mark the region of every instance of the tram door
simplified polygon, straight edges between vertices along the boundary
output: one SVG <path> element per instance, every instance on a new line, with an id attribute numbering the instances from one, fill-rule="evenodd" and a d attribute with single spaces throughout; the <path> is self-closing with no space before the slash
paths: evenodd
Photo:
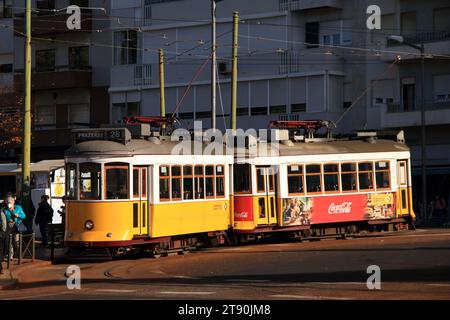
<path id="1" fill-rule="evenodd" d="M 134 235 L 141 236 L 148 235 L 148 218 L 149 216 L 147 211 L 149 207 L 148 204 L 148 167 L 136 167 L 136 165 L 133 169 L 133 227 Z"/>
<path id="2" fill-rule="evenodd" d="M 399 209 L 398 211 L 400 215 L 406 215 L 410 213 L 409 197 L 408 182 L 409 177 L 408 170 L 408 163 L 405 159 L 405 161 L 399 161 L 397 165 L 398 165 L 397 170 L 399 192 L 398 197 L 399 197 L 398 201 Z"/>
<path id="3" fill-rule="evenodd" d="M 270 225 L 277 224 L 276 200 L 275 183 L 275 174 L 273 168 L 267 167 L 256 167 L 257 193 L 257 225 Z"/>

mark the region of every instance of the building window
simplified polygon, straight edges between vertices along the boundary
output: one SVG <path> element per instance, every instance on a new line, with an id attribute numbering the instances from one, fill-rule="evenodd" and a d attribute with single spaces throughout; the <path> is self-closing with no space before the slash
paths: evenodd
<path id="1" fill-rule="evenodd" d="M 319 32 L 320 28 L 319 26 L 319 22 L 312 22 L 308 23 L 305 23 L 305 36 L 306 48 L 315 48 L 319 46 Z"/>
<path id="2" fill-rule="evenodd" d="M 101 165 L 93 163 L 83 163 L 79 165 L 80 177 L 79 176 L 80 185 L 80 200 L 101 200 Z"/>
<path id="3" fill-rule="evenodd" d="M 357 175 L 356 164 L 354 163 L 346 163 L 341 165 L 342 192 L 352 192 L 357 191 L 358 188 L 357 183 Z"/>
<path id="4" fill-rule="evenodd" d="M 390 169 L 388 160 L 383 162 L 377 162 L 375 167 L 376 171 L 376 183 L 377 189 L 390 189 Z"/>
<path id="5" fill-rule="evenodd" d="M 323 38 L 323 43 L 324 45 L 333 46 L 339 46 L 341 43 L 340 38 L 340 34 L 334 34 L 330 35 L 324 35 Z"/>
<path id="6" fill-rule="evenodd" d="M 12 73 L 13 71 L 13 64 L 0 64 L 0 73 Z"/>
<path id="7" fill-rule="evenodd" d="M 373 178 L 373 164 L 371 163 L 359 163 L 358 168 L 359 166 L 359 184 L 360 190 L 365 191 L 372 190 L 374 189 Z"/>
<path id="8" fill-rule="evenodd" d="M 12 18 L 13 14 L 13 0 L 0 0 L 0 18 Z"/>
<path id="9" fill-rule="evenodd" d="M 55 106 L 36 106 L 35 110 L 34 121 L 35 125 L 35 129 L 39 130 L 46 129 L 52 129 L 56 128 L 56 110 Z"/>
<path id="10" fill-rule="evenodd" d="M 88 127 L 90 124 L 90 108 L 89 104 L 79 104 L 75 105 L 68 105 L 68 124 L 70 128 Z"/>
<path id="11" fill-rule="evenodd" d="M 251 193 L 252 190 L 251 185 L 251 166 L 246 164 L 238 164 L 234 166 L 234 173 L 233 171 L 234 180 L 233 178 L 234 184 L 234 192 L 237 193 Z"/>
<path id="12" fill-rule="evenodd" d="M 415 10 L 410 12 L 405 12 L 401 13 L 401 34 L 405 35 L 409 35 L 417 33 L 416 32 L 416 14 Z"/>
<path id="13" fill-rule="evenodd" d="M 303 166 L 301 165 L 293 165 L 288 167 L 288 187 L 289 195 L 303 195 L 304 193 L 304 183 Z"/>
<path id="14" fill-rule="evenodd" d="M 263 115 L 267 115 L 267 107 L 253 107 L 255 108 L 251 108 L 251 115 L 254 116 Z"/>
<path id="15" fill-rule="evenodd" d="M 110 200 L 127 199 L 129 198 L 128 168 L 128 165 L 118 164 L 109 164 L 105 166 L 105 176 L 106 180 L 105 184 L 106 192 L 106 199 Z"/>
<path id="16" fill-rule="evenodd" d="M 237 116 L 248 116 L 249 114 L 249 110 L 246 106 L 245 108 L 237 108 L 236 113 Z"/>
<path id="17" fill-rule="evenodd" d="M 286 114 L 287 112 L 287 106 L 285 105 L 280 105 L 278 106 L 270 106 L 270 114 Z"/>
<path id="18" fill-rule="evenodd" d="M 56 53 L 55 49 L 51 49 L 49 50 L 37 50 L 36 53 L 36 71 L 41 72 L 50 71 L 54 71 L 55 69 L 55 57 Z"/>
<path id="19" fill-rule="evenodd" d="M 119 124 L 123 122 L 124 117 L 132 116 L 136 116 L 140 115 L 140 102 L 130 102 L 126 103 L 113 103 L 112 106 L 112 122 L 115 124 Z"/>
<path id="20" fill-rule="evenodd" d="M 306 168 L 306 179 L 307 193 L 311 194 L 318 193 L 322 193 L 322 182 L 321 165 L 307 165 Z"/>
<path id="21" fill-rule="evenodd" d="M 37 9 L 44 9 L 42 10 L 51 9 L 55 9 L 55 0 L 37 0 L 36 5 Z M 45 12 L 45 14 L 49 14 L 49 12 Z"/>
<path id="22" fill-rule="evenodd" d="M 83 46 L 81 47 L 73 47 L 69 48 L 69 68 L 71 69 L 75 69 L 80 70 L 87 69 L 89 66 L 89 47 L 87 46 Z"/>
<path id="23" fill-rule="evenodd" d="M 292 104 L 291 107 L 291 113 L 300 113 L 305 112 L 307 111 L 307 107 L 306 103 L 299 103 L 297 104 Z"/>
<path id="24" fill-rule="evenodd" d="M 133 171 L 133 198 L 138 198 L 140 197 L 139 182 L 140 171 L 139 168 L 134 168 Z"/>
<path id="25" fill-rule="evenodd" d="M 264 193 L 266 192 L 265 175 L 265 170 L 260 168 L 256 170 L 257 180 L 257 192 L 260 193 Z"/>
<path id="26" fill-rule="evenodd" d="M 127 30 L 123 31 L 118 31 L 114 32 L 114 65 L 124 65 L 137 64 L 139 55 L 138 50 L 138 34 L 136 30 Z"/>
<path id="27" fill-rule="evenodd" d="M 346 101 L 345 103 L 344 101 L 343 108 L 346 109 L 347 109 L 351 107 L 352 106 L 352 102 L 350 101 Z"/>
<path id="28" fill-rule="evenodd" d="M 324 167 L 324 182 L 325 192 L 328 193 L 339 193 L 340 191 L 339 184 L 340 186 L 339 179 L 339 166 L 336 164 L 325 164 Z"/>

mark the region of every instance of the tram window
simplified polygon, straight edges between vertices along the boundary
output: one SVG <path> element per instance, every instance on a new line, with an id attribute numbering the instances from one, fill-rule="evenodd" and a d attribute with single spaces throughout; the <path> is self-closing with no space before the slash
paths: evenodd
<path id="1" fill-rule="evenodd" d="M 142 168 L 141 170 L 142 192 L 142 196 L 143 198 L 147 198 L 147 168 Z"/>
<path id="2" fill-rule="evenodd" d="M 194 196 L 193 191 L 193 167 L 191 166 L 184 166 L 183 169 L 183 199 L 186 200 L 193 200 Z"/>
<path id="3" fill-rule="evenodd" d="M 307 165 L 306 168 L 306 180 L 307 192 L 310 193 L 321 193 L 322 191 L 321 167 L 320 165 L 319 165 Z"/>
<path id="4" fill-rule="evenodd" d="M 66 170 L 66 176 L 67 194 L 67 198 L 71 200 L 75 200 L 77 197 L 77 175 L 76 164 L 68 164 Z"/>
<path id="5" fill-rule="evenodd" d="M 348 192 L 357 191 L 357 181 L 356 164 L 352 163 L 346 163 L 341 165 L 342 192 Z"/>
<path id="6" fill-rule="evenodd" d="M 260 198 L 258 199 L 259 209 L 259 218 L 264 218 L 266 217 L 266 213 L 265 198 Z"/>
<path id="7" fill-rule="evenodd" d="M 275 176 L 274 169 L 270 168 L 268 171 L 269 187 L 269 192 L 275 192 Z"/>
<path id="8" fill-rule="evenodd" d="M 170 199 L 170 178 L 169 167 L 165 166 L 161 166 L 163 167 L 160 167 L 160 201 L 169 201 Z"/>
<path id="9" fill-rule="evenodd" d="M 265 170 L 263 169 L 257 169 L 257 189 L 258 193 L 262 193 L 266 192 L 265 179 Z"/>
<path id="10" fill-rule="evenodd" d="M 377 162 L 375 167 L 376 171 L 376 181 L 377 189 L 390 189 L 390 173 L 389 162 Z"/>
<path id="11" fill-rule="evenodd" d="M 224 197 L 225 195 L 225 177 L 224 166 L 217 166 L 216 169 L 216 196 L 219 197 Z"/>
<path id="12" fill-rule="evenodd" d="M 303 166 L 298 165 L 288 166 L 288 184 L 289 194 L 291 195 L 300 194 L 304 194 L 303 175 Z"/>
<path id="13" fill-rule="evenodd" d="M 373 178 L 373 164 L 371 163 L 359 163 L 358 168 L 359 166 L 359 182 L 360 190 L 372 190 L 374 189 Z"/>
<path id="14" fill-rule="evenodd" d="M 101 198 L 101 165 L 92 163 L 85 163 L 80 165 L 80 199 L 91 200 L 100 200 Z"/>
<path id="15" fill-rule="evenodd" d="M 138 168 L 134 168 L 133 171 L 133 197 L 135 198 L 139 198 L 139 170 Z"/>
<path id="16" fill-rule="evenodd" d="M 330 193 L 339 193 L 339 166 L 336 164 L 328 164 L 324 165 L 324 178 L 325 192 Z"/>
<path id="17" fill-rule="evenodd" d="M 204 181 L 204 170 L 203 166 L 195 166 L 194 173 L 195 173 L 194 180 L 195 195 L 195 199 L 203 199 L 205 198 Z"/>
<path id="18" fill-rule="evenodd" d="M 205 168 L 206 176 L 205 174 L 206 192 L 206 197 L 209 198 L 214 198 L 214 166 L 206 166 Z"/>
<path id="19" fill-rule="evenodd" d="M 180 200 L 182 199 L 181 190 L 181 178 L 182 180 L 181 173 L 181 167 L 179 166 L 173 166 L 171 169 L 171 187 L 172 199 L 173 201 Z"/>
<path id="20" fill-rule="evenodd" d="M 113 164 L 109 165 L 105 165 L 106 191 L 106 199 L 129 199 L 128 182 L 128 166 L 122 165 L 116 165 Z"/>
<path id="21" fill-rule="evenodd" d="M 234 182 L 234 192 L 237 193 L 251 193 L 251 166 L 246 164 L 238 164 L 234 166 L 233 174 Z"/>

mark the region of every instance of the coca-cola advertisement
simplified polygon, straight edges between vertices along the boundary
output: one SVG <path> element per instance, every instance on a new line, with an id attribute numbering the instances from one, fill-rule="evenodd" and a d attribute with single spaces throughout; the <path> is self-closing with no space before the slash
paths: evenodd
<path id="1" fill-rule="evenodd" d="M 391 193 L 382 193 L 380 194 L 371 194 L 355 195 L 337 196 L 303 197 L 285 199 L 283 207 L 283 226 L 298 226 L 314 224 L 332 223 L 385 219 L 395 218 L 395 196 Z"/>

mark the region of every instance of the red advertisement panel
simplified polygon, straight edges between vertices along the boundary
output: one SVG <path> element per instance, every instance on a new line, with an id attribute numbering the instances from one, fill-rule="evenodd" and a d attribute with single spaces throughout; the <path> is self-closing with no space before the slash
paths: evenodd
<path id="1" fill-rule="evenodd" d="M 234 220 L 237 221 L 253 221 L 253 200 L 252 196 L 247 196 L 249 197 L 244 196 L 240 197 L 241 196 L 236 196 L 234 199 Z"/>
<path id="2" fill-rule="evenodd" d="M 287 199 L 284 200 L 283 217 L 283 226 L 294 226 L 316 224 L 333 223 L 370 220 L 389 219 L 395 217 L 395 195 L 391 193 L 381 193 L 379 194 L 345 195 L 335 196 L 313 197 L 303 197 Z"/>

